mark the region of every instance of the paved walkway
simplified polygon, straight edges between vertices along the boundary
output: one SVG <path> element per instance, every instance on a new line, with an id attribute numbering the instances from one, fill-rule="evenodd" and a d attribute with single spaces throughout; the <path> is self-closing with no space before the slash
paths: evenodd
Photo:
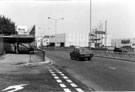
<path id="1" fill-rule="evenodd" d="M 6 64 L 11 65 L 18 64 L 21 63 L 19 64 L 23 63 L 21 64 L 26 63 L 28 63 L 30 60 L 30 56 L 25 54 L 6 54 L 2 56 L 0 60 L 0 64 Z"/>

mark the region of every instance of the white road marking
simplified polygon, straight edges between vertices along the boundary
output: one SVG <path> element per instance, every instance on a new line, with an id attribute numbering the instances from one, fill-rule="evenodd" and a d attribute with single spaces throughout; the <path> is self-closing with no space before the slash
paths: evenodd
<path id="1" fill-rule="evenodd" d="M 62 83 L 62 80 L 59 79 L 55 80 L 59 83 Z"/>
<path id="2" fill-rule="evenodd" d="M 58 75 L 55 74 L 51 74 L 55 77 Z"/>
<path id="3" fill-rule="evenodd" d="M 59 75 L 64 76 L 65 76 L 63 73 Z"/>
<path id="4" fill-rule="evenodd" d="M 71 92 L 71 90 L 67 88 L 62 89 L 66 92 Z"/>
<path id="5" fill-rule="evenodd" d="M 78 91 L 76 92 L 85 92 L 80 88 L 76 88 L 78 87 L 75 83 L 71 82 L 73 81 L 71 80 L 60 71 L 56 68 L 53 66 L 51 67 L 58 72 L 62 77 L 63 78 L 73 87 Z M 64 92 L 71 92 L 71 90 L 67 88 L 65 84 L 61 82 L 63 81 L 57 76 L 57 73 L 56 75 L 54 71 L 50 69 L 50 72 L 54 77 L 59 84 L 62 89 L 63 87 Z"/>
<path id="6" fill-rule="evenodd" d="M 61 85 L 59 86 L 63 88 L 67 86 L 64 84 L 58 84 Z"/>
<path id="7" fill-rule="evenodd" d="M 73 87 L 79 87 L 74 83 L 69 84 Z"/>
<path id="8" fill-rule="evenodd" d="M 57 76 L 53 77 L 56 79 L 59 79 L 59 77 Z"/>
<path id="9" fill-rule="evenodd" d="M 114 70 L 117 68 L 113 67 L 107 67 Z"/>
<path id="10" fill-rule="evenodd" d="M 24 88 L 24 86 L 29 85 L 27 84 L 23 84 L 19 85 L 16 85 L 10 86 L 2 90 L 4 92 L 4 91 L 9 92 L 15 92 Z M 10 91 L 7 91 L 8 90 Z"/>
<path id="11" fill-rule="evenodd" d="M 62 72 L 57 72 L 60 74 L 62 74 Z"/>
<path id="12" fill-rule="evenodd" d="M 72 81 L 68 79 L 69 80 L 65 80 L 69 83 L 72 83 Z"/>
<path id="13" fill-rule="evenodd" d="M 66 76 L 62 77 L 65 79 L 68 79 L 68 77 Z"/>
<path id="14" fill-rule="evenodd" d="M 82 89 L 78 88 L 75 89 L 79 92 L 84 92 Z"/>

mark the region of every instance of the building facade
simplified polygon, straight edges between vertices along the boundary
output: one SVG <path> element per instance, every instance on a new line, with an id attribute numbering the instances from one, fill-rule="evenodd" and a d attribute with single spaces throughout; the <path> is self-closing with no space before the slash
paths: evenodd
<path id="1" fill-rule="evenodd" d="M 77 46 L 84 47 L 88 47 L 89 40 L 88 35 L 89 34 L 82 33 L 65 33 L 61 34 L 56 34 L 55 36 L 51 36 L 49 37 L 50 45 L 56 45 L 54 46 L 64 47 Z"/>
<path id="2" fill-rule="evenodd" d="M 112 39 L 111 44 L 112 46 L 117 47 L 130 46 L 133 48 L 135 48 L 135 38 L 121 38 L 119 39 Z"/>

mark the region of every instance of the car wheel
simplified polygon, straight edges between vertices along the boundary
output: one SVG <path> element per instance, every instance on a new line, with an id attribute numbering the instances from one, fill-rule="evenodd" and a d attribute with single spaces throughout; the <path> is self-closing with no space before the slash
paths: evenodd
<path id="1" fill-rule="evenodd" d="M 88 60 L 91 61 L 91 58 L 89 56 Z"/>
<path id="2" fill-rule="evenodd" d="M 75 58 L 79 61 L 80 61 L 80 57 Z"/>
<path id="3" fill-rule="evenodd" d="M 74 59 L 71 55 L 71 60 L 75 60 Z"/>

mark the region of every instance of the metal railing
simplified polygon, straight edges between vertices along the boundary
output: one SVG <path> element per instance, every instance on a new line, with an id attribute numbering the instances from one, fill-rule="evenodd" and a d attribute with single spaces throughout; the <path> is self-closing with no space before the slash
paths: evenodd
<path id="1" fill-rule="evenodd" d="M 95 56 L 96 56 L 108 58 L 118 59 L 131 61 L 135 62 L 135 53 L 121 52 L 105 51 L 101 51 L 93 50 L 94 57 Z"/>
<path id="2" fill-rule="evenodd" d="M 37 62 L 41 62 L 45 61 L 45 51 L 41 50 L 37 50 L 33 51 L 30 51 L 30 63 Z"/>

